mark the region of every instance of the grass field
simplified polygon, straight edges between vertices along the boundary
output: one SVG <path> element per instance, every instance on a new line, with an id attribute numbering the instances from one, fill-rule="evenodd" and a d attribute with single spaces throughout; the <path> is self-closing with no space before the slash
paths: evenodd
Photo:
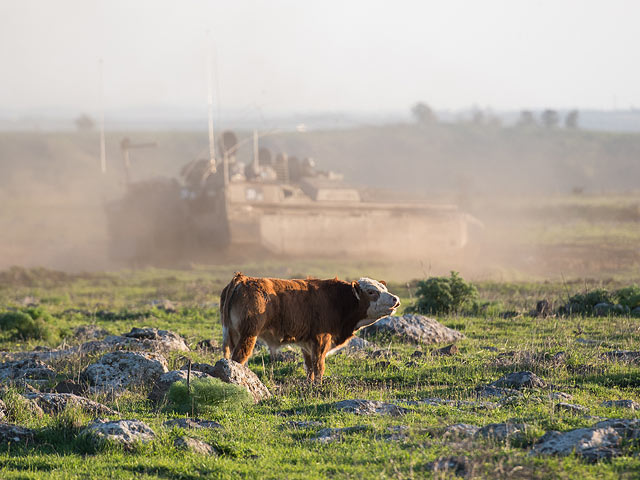
<path id="1" fill-rule="evenodd" d="M 40 418 L 19 414 L 16 423 L 38 429 L 36 442 L 30 446 L 0 445 L 0 478 L 275 478 L 412 478 L 449 477 L 452 473 L 432 472 L 427 465 L 440 457 L 468 457 L 467 475 L 474 478 L 638 478 L 640 474 L 640 447 L 636 442 L 624 446 L 624 455 L 594 465 L 576 457 L 536 457 L 529 455 L 530 445 L 547 430 L 563 431 L 593 425 L 600 418 L 632 418 L 635 412 L 599 406 L 604 400 L 629 399 L 640 402 L 640 373 L 635 365 L 602 360 L 601 353 L 610 350 L 640 350 L 640 320 L 628 317 L 530 317 L 527 312 L 543 297 L 560 304 L 570 295 L 597 285 L 575 282 L 477 283 L 481 298 L 501 302 L 499 308 L 481 317 L 447 316 L 438 320 L 466 335 L 456 356 L 411 356 L 417 350 L 429 352 L 438 346 L 416 346 L 395 340 L 369 339 L 377 344 L 387 364 L 365 353 L 329 357 L 325 380 L 321 386 L 306 384 L 301 357 L 291 362 L 271 362 L 266 350 L 258 349 L 248 365 L 274 394 L 271 399 L 239 411 L 213 410 L 208 417 L 221 423 L 224 428 L 195 434 L 221 452 L 213 457 L 181 452 L 173 446 L 173 440 L 184 431 L 163 426 L 163 422 L 176 414 L 152 406 L 143 390 L 128 393 L 116 399 L 97 398 L 118 411 L 120 418 L 144 420 L 159 435 L 153 442 L 128 453 L 111 447 L 91 453 L 75 435 L 90 419 L 76 411 Z M 222 267 L 183 271 L 147 270 L 136 272 L 72 275 L 43 270 L 12 269 L 0 273 L 0 306 L 17 306 L 26 295 L 36 298 L 53 317 L 53 326 L 64 336 L 80 325 L 95 324 L 115 334 L 127 332 L 134 326 L 163 327 L 184 335 L 191 346 L 204 339 L 221 340 L 217 295 L 230 276 L 230 270 Z M 491 409 L 466 405 L 410 405 L 402 402 L 435 397 L 454 400 L 477 400 L 474 387 L 496 380 L 505 373 L 531 369 L 554 388 L 531 392 Z M 527 424 L 526 436 L 514 442 L 453 438 L 443 435 L 444 427 L 461 422 L 480 426 L 508 421 Z M 355 415 L 332 409 L 331 403 L 352 398 L 392 401 L 411 409 L 401 417 Z M 557 410 L 547 394 L 552 390 L 573 395 L 571 402 L 589 408 L 586 415 Z M 185 357 L 214 364 L 221 354 L 195 350 L 169 355 L 169 368 L 179 368 Z M 363 427 L 327 445 L 312 439 L 321 428 Z M 246 265 L 245 274 L 278 273 L 284 276 L 296 276 L 290 265 Z M 390 289 L 401 296 L 403 307 L 410 306 L 415 284 L 390 284 Z M 1 336 L 0 350 L 13 351 L 34 348 L 38 342 L 17 343 Z M 150 301 L 167 298 L 177 303 L 176 313 L 151 306 Z M 82 363 L 64 365 L 62 376 L 72 378 L 91 360 L 85 358 Z M 323 276 L 328 266 L 308 264 L 299 267 Z M 296 427 L 288 422 L 319 421 L 308 428 Z M 623 284 L 614 280 L 597 283 L 613 289 Z M 354 276 L 365 267 L 360 264 L 344 274 Z M 558 352 L 565 352 L 561 362 L 553 359 Z"/>

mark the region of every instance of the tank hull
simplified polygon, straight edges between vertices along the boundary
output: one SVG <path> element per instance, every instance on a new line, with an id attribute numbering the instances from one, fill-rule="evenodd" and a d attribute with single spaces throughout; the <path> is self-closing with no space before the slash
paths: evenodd
<path id="1" fill-rule="evenodd" d="M 359 203 L 355 204 L 320 205 L 312 204 L 285 207 L 274 205 L 229 205 L 229 227 L 231 243 L 235 245 L 260 246 L 277 255 L 302 257 L 306 256 L 323 257 L 347 256 L 352 257 L 382 257 L 396 259 L 409 259 L 440 252 L 445 253 L 458 250 L 466 245 L 468 238 L 467 217 L 453 206 L 393 205 Z"/>

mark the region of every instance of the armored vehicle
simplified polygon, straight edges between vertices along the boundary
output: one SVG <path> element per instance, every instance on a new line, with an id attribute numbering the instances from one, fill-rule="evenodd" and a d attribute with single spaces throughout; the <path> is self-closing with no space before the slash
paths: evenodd
<path id="1" fill-rule="evenodd" d="M 110 255 L 114 259 L 136 264 L 160 264 L 182 259 L 197 261 L 219 258 L 230 252 L 257 252 L 261 255 L 292 257 L 372 258 L 401 259 L 421 258 L 462 249 L 468 241 L 468 226 L 471 218 L 454 205 L 432 204 L 421 202 L 393 202 L 377 200 L 375 195 L 364 196 L 362 190 L 346 184 L 341 174 L 318 170 L 311 158 L 299 159 L 282 154 L 272 156 L 269 150 L 257 147 L 256 137 L 252 161 L 243 163 L 236 159 L 239 144 L 233 132 L 225 132 L 219 142 L 220 158 L 195 160 L 182 167 L 179 179 L 163 179 L 129 183 L 124 197 L 107 205 L 107 215 L 110 238 Z"/>

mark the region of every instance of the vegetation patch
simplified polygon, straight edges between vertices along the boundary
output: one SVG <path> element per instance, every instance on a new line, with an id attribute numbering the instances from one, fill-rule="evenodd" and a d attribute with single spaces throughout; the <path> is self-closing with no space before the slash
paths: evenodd
<path id="1" fill-rule="evenodd" d="M 410 310 L 418 313 L 429 314 L 446 314 L 459 313 L 466 307 L 471 307 L 473 303 L 478 297 L 478 292 L 475 286 L 467 282 L 458 273 L 452 270 L 449 277 L 432 277 L 418 282 L 417 297 L 417 301 Z"/>
<path id="2" fill-rule="evenodd" d="M 253 404 L 251 397 L 245 388 L 235 385 L 225 383 L 217 378 L 202 378 L 191 381 L 188 387 L 186 382 L 182 381 L 175 382 L 170 388 L 167 396 L 168 402 L 167 409 L 182 413 L 190 413 L 199 415 L 219 413 L 223 409 L 229 411 L 234 411 Z"/>
<path id="3" fill-rule="evenodd" d="M 36 308 L 26 308 L 21 310 L 11 311 L 6 311 L 0 314 L 0 330 L 6 334 L 13 340 L 27 340 L 31 339 L 42 340 L 48 342 L 55 340 L 59 337 L 59 331 L 54 325 L 52 316 L 40 306 Z"/>

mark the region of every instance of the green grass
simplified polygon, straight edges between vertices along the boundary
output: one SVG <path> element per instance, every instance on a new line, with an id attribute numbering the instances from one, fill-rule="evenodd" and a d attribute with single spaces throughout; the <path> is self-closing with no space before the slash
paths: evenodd
<path id="1" fill-rule="evenodd" d="M 135 418 L 147 422 L 157 434 L 156 440 L 129 453 L 110 447 L 90 454 L 76 437 L 89 418 L 73 410 L 54 416 L 25 415 L 9 397 L 6 403 L 14 408 L 16 423 L 38 429 L 37 441 L 30 446 L 0 445 L 0 479 L 162 478 L 431 478 L 427 463 L 443 456 L 468 456 L 476 478 L 637 478 L 640 474 L 640 449 L 636 443 L 628 446 L 624 456 L 593 465 L 576 458 L 530 457 L 525 447 L 488 441 L 444 439 L 442 433 L 445 426 L 461 422 L 478 425 L 515 420 L 529 424 L 528 443 L 552 428 L 561 431 L 593 425 L 595 420 L 566 412 L 556 412 L 545 391 L 526 394 L 524 398 L 494 409 L 476 409 L 465 406 L 409 406 L 412 412 L 402 417 L 362 417 L 332 410 L 331 403 L 352 397 L 399 402 L 434 397 L 462 400 L 475 400 L 474 388 L 515 370 L 531 370 L 559 390 L 573 395 L 571 402 L 588 407 L 590 416 L 630 418 L 636 413 L 599 406 L 604 400 L 631 399 L 640 402 L 638 365 L 605 362 L 600 353 L 614 349 L 640 350 L 640 320 L 626 317 L 601 318 L 597 317 L 533 318 L 526 314 L 541 297 L 560 302 L 574 294 L 600 285 L 613 289 L 624 285 L 615 281 L 569 281 L 565 283 L 526 283 L 478 282 L 479 298 L 497 301 L 519 313 L 515 318 L 448 316 L 438 317 L 444 324 L 462 331 L 468 337 L 459 343 L 460 353 L 451 357 L 429 356 L 410 358 L 415 349 L 429 351 L 437 346 L 418 347 L 398 342 L 378 344 L 391 352 L 387 366 L 363 355 L 328 357 L 325 381 L 321 386 L 307 384 L 301 359 L 287 363 L 271 363 L 267 351 L 258 349 L 248 364 L 275 396 L 260 404 L 233 409 L 215 408 L 204 411 L 204 417 L 222 423 L 223 429 L 187 432 L 213 445 L 220 455 L 202 456 L 178 451 L 172 441 L 186 431 L 163 426 L 163 422 L 180 414 L 166 410 L 157 411 L 146 399 L 146 390 L 133 391 L 116 400 L 96 398 L 119 411 L 122 418 Z M 228 277 L 223 273 L 202 268 L 190 271 L 150 270 L 126 273 L 58 276 L 55 272 L 40 271 L 38 275 L 0 275 L 0 306 L 9 307 L 28 294 L 40 299 L 42 308 L 52 315 L 56 328 L 66 332 L 81 324 L 93 323 L 116 334 L 144 325 L 170 329 L 184 335 L 192 346 L 201 339 L 222 339 L 216 297 Z M 367 428 L 344 436 L 340 442 L 320 444 L 310 440 L 321 428 L 358 426 Z M 389 285 L 407 307 L 416 288 L 414 283 Z M 7 336 L 0 338 L 0 351 L 35 347 L 36 339 L 19 343 Z M 150 299 L 168 298 L 178 303 L 175 314 L 149 305 Z M 385 441 L 390 426 L 408 426 L 406 440 Z M 214 363 L 221 354 L 194 351 L 187 354 L 193 361 Z M 61 365 L 63 376 L 74 377 L 89 360 Z M 322 427 L 292 428 L 287 421 L 321 421 Z M 183 351 L 169 356 L 170 369 L 184 364 Z M 555 364 L 550 356 L 565 351 L 565 360 Z M 579 343 L 578 339 L 596 340 L 594 345 Z M 115 313 L 111 316 L 98 313 L 102 310 Z"/>

